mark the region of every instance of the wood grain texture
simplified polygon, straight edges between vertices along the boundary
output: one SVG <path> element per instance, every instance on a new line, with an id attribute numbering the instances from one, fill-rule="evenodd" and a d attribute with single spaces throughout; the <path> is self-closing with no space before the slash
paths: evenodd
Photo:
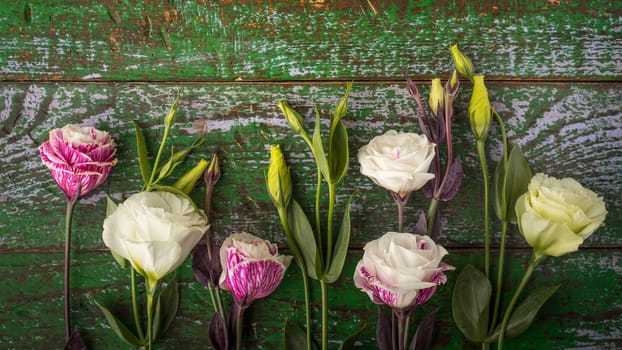
<path id="1" fill-rule="evenodd" d="M 503 79 L 619 80 L 621 71 L 622 23 L 622 5 L 615 1 L 545 1 L 541 0 L 459 1 L 370 0 L 326 1 L 203 1 L 122 1 L 107 0 L 94 2 L 71 1 L 26 2 L 18 1 L 4 4 L 0 9 L 0 32 L 4 33 L 0 53 L 0 72 L 6 80 L 136 80 L 145 81 L 178 80 L 239 80 L 340 79 L 401 80 L 406 69 L 418 76 L 432 76 L 446 73 L 452 67 L 447 48 L 454 43 L 461 43 L 465 52 L 476 62 L 478 73 Z"/>
<path id="2" fill-rule="evenodd" d="M 537 269 L 534 282 L 540 285 L 563 285 L 544 306 L 537 320 L 537 327 L 532 327 L 518 340 L 508 340 L 506 349 L 615 349 L 622 346 L 622 296 L 621 291 L 622 253 L 582 252 L 559 258 L 551 258 Z M 0 285 L 4 291 L 0 297 L 0 342 L 4 349 L 39 349 L 60 348 L 63 342 L 62 299 L 62 254 L 30 254 L 13 253 L 0 255 Z M 78 324 L 92 350 L 126 348 L 109 327 L 91 298 L 101 300 L 130 323 L 130 298 L 127 282 L 129 278 L 128 271 L 120 269 L 107 252 L 81 252 L 74 255 L 74 268 L 72 272 L 73 300 L 73 320 Z M 270 298 L 256 301 L 246 315 L 244 348 L 253 349 L 280 348 L 280 329 L 286 317 L 300 321 L 304 319 L 302 290 L 297 267 L 291 266 L 282 284 Z M 336 349 L 339 341 L 363 323 L 369 324 L 360 339 L 358 349 L 374 349 L 374 329 L 376 306 L 352 284 L 351 276 L 360 253 L 350 252 L 343 278 L 330 288 L 331 349 Z M 178 272 L 181 300 L 179 313 L 171 329 L 157 346 L 158 349 L 208 349 L 207 328 L 212 313 L 207 290 L 194 281 L 188 262 Z M 415 313 L 415 319 L 420 319 L 423 313 L 437 306 L 441 306 L 434 344 L 436 349 L 477 349 L 465 341 L 453 324 L 450 311 L 450 294 L 458 272 L 448 272 L 448 284 L 438 288 L 436 295 Z M 522 275 L 527 257 L 525 252 L 510 254 L 507 288 L 515 288 Z M 482 265 L 481 251 L 452 251 L 446 260 L 460 270 L 467 264 Z M 319 296 L 319 287 L 314 284 L 313 295 L 315 301 Z"/>
<path id="3" fill-rule="evenodd" d="M 0 106 L 3 127 L 0 139 L 0 164 L 2 168 L 0 217 L 4 232 L 0 237 L 0 247 L 6 249 L 59 249 L 62 245 L 64 199 L 38 156 L 37 146 L 46 140 L 49 129 L 69 123 L 96 126 L 111 133 L 118 144 L 119 165 L 114 169 L 108 183 L 80 202 L 75 223 L 74 247 L 88 249 L 101 247 L 101 225 L 104 215 L 104 196 L 107 190 L 118 200 L 139 190 L 142 184 L 136 161 L 132 119 L 138 120 L 145 129 L 152 151 L 161 136 L 162 120 L 177 88 L 183 97 L 171 143 L 178 148 L 190 144 L 207 124 L 206 144 L 191 157 L 189 164 L 218 151 L 222 157 L 223 176 L 216 189 L 212 217 L 219 240 L 234 231 L 245 230 L 274 241 L 284 243 L 278 218 L 265 189 L 263 173 L 269 162 L 269 144 L 281 143 L 291 166 L 299 200 L 306 206 L 314 202 L 315 166 L 301 139 L 290 130 L 275 103 L 281 99 L 289 100 L 310 121 L 313 115 L 312 105 L 315 101 L 322 112 L 331 113 L 344 89 L 339 85 L 188 85 L 175 86 L 134 84 L 14 84 L 2 87 Z M 622 177 L 622 135 L 619 89 L 616 85 L 551 85 L 529 86 L 511 84 L 491 86 L 491 95 L 497 109 L 506 118 L 509 137 L 522 146 L 534 171 L 561 177 L 572 177 L 605 197 L 609 213 L 605 226 L 585 243 L 589 246 L 621 246 L 620 222 Z M 356 152 L 373 137 L 391 129 L 418 131 L 414 117 L 414 103 L 407 94 L 404 85 L 359 84 L 354 86 L 346 121 L 350 136 L 351 169 L 338 193 L 341 206 L 355 190 L 353 213 L 353 246 L 357 247 L 393 228 L 396 222 L 394 205 L 388 193 L 360 174 Z M 441 206 L 444 231 L 439 241 L 447 246 L 481 245 L 481 177 L 473 140 L 465 113 L 471 88 L 465 86 L 456 105 L 454 140 L 457 152 L 464 161 L 465 176 L 463 189 L 454 200 Z M 406 228 L 415 225 L 418 210 L 427 209 L 428 201 L 417 192 L 407 206 Z M 491 136 L 489 151 L 492 157 L 498 157 L 501 144 Z M 514 233 L 510 242 L 514 246 L 524 246 L 524 241 Z M 202 186 L 194 194 L 200 202 Z M 602 106 L 596 112 L 592 106 Z"/>
<path id="4" fill-rule="evenodd" d="M 341 85 L 213 85 L 189 84 L 178 86 L 146 84 L 7 84 L 1 86 L 0 113 L 2 128 L 0 135 L 1 196 L 0 217 L 3 232 L 0 236 L 0 249 L 61 249 L 62 243 L 64 199 L 39 157 L 37 147 L 45 140 L 50 129 L 69 123 L 96 126 L 111 133 L 117 142 L 119 163 L 106 183 L 78 204 L 73 246 L 83 249 L 100 248 L 106 190 L 117 200 L 139 190 L 142 184 L 136 161 L 135 144 L 131 120 L 136 118 L 145 129 L 152 151 L 161 136 L 162 120 L 178 88 L 183 97 L 171 143 L 178 149 L 190 144 L 207 124 L 206 142 L 190 159 L 189 164 L 218 151 L 222 158 L 223 176 L 216 189 L 212 216 L 219 241 L 232 232 L 244 230 L 284 244 L 280 223 L 265 189 L 263 174 L 269 162 L 269 144 L 281 144 L 291 166 L 298 197 L 302 203 L 312 204 L 315 182 L 315 166 L 301 139 L 290 130 L 275 103 L 282 99 L 289 100 L 310 122 L 313 117 L 312 105 L 315 101 L 325 116 L 331 112 L 345 88 Z M 585 242 L 587 246 L 618 247 L 622 245 L 621 215 L 622 203 L 622 128 L 618 85 L 605 84 L 525 85 L 491 85 L 491 97 L 497 109 L 506 118 L 509 137 L 522 146 L 534 171 L 561 177 L 573 177 L 605 198 L 609 212 L 605 226 Z M 353 87 L 346 123 L 350 134 L 351 165 L 344 184 L 339 187 L 338 197 L 341 207 L 352 192 L 356 191 L 352 215 L 354 248 L 395 227 L 396 219 L 394 205 L 388 193 L 360 174 L 356 152 L 373 137 L 392 129 L 418 132 L 414 117 L 414 104 L 402 84 L 358 84 Z M 465 86 L 456 104 L 455 149 L 464 162 L 465 176 L 463 187 L 454 200 L 440 207 L 445 230 L 439 241 L 448 246 L 482 245 L 481 175 L 466 114 L 471 87 Z M 427 210 L 428 200 L 417 192 L 407 206 L 406 228 L 415 224 L 418 210 Z M 497 159 L 501 145 L 491 136 L 489 153 Z M 511 234 L 511 246 L 525 246 L 518 234 Z M 202 197 L 202 185 L 194 195 L 199 202 Z"/>

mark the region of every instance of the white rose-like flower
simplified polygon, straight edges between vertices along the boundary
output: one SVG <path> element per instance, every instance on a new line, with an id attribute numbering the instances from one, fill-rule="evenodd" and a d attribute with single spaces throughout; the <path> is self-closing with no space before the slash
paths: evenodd
<path id="1" fill-rule="evenodd" d="M 537 258 L 544 256 L 560 256 L 578 250 L 578 248 L 604 221 L 607 213 L 604 200 L 591 190 L 587 189 L 572 178 L 557 179 L 538 172 L 530 181 L 527 192 L 517 199 L 515 208 L 518 220 L 519 230 L 529 244 L 534 250 Z"/>
<path id="2" fill-rule="evenodd" d="M 406 233 L 389 232 L 378 239 L 369 242 L 365 245 L 363 258 L 355 268 L 354 279 L 355 285 L 368 295 L 373 302 L 379 304 L 384 304 L 408 314 L 415 307 L 430 299 L 435 292 L 437 286 L 445 283 L 447 279 L 443 272 L 455 268 L 440 261 L 448 253 L 442 246 L 438 245 L 428 236 Z"/>
<path id="3" fill-rule="evenodd" d="M 131 196 L 118 206 L 116 210 L 103 221 L 103 241 L 110 250 L 129 261 L 136 270 L 151 281 L 159 280 L 180 266 L 207 229 L 204 218 L 196 212 L 190 201 L 185 197 L 167 192 L 141 192 Z"/>
<path id="4" fill-rule="evenodd" d="M 425 135 L 420 135 L 413 133 L 406 133 L 390 130 L 383 135 L 375 137 L 366 145 L 360 148 L 358 154 L 361 174 L 370 177 L 374 183 L 402 196 L 419 189 L 436 176 L 427 172 L 435 155 L 435 144 L 430 142 Z"/>

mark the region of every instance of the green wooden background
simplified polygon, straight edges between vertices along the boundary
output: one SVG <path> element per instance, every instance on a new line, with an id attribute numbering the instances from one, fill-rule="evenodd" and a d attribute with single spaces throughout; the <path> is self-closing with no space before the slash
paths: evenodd
<path id="1" fill-rule="evenodd" d="M 73 317 L 92 350 L 127 348 L 115 336 L 90 298 L 99 298 L 127 317 L 129 304 L 128 275 L 115 264 L 100 239 L 106 191 L 118 200 L 140 188 L 131 120 L 139 120 L 149 140 L 158 140 L 162 133 L 161 119 L 179 89 L 182 99 L 172 142 L 182 146 L 207 128 L 207 143 L 191 156 L 192 162 L 218 151 L 222 159 L 223 176 L 216 189 L 211 216 L 217 241 L 241 229 L 285 245 L 279 222 L 264 188 L 263 173 L 269 161 L 269 144 L 281 144 L 296 177 L 296 194 L 301 201 L 314 185 L 314 167 L 302 142 L 292 133 L 276 107 L 277 100 L 287 100 L 310 121 L 314 102 L 323 113 L 330 113 L 344 91 L 346 81 L 354 81 L 347 121 L 352 155 L 372 137 L 392 128 L 417 132 L 414 101 L 408 96 L 402 75 L 406 69 L 425 95 L 429 77 L 446 76 L 452 67 L 448 47 L 455 42 L 475 61 L 476 71 L 487 75 L 492 103 L 506 121 L 510 138 L 522 146 L 534 171 L 576 179 L 605 198 L 609 212 L 605 226 L 588 239 L 579 252 L 549 260 L 536 271 L 536 284 L 563 286 L 544 307 L 534 326 L 518 340 L 508 340 L 508 349 L 622 349 L 622 3 L 614 1 L 443 1 L 321 0 L 275 1 L 150 1 L 130 0 L 80 1 L 2 1 L 0 11 L 0 349 L 58 349 L 64 345 L 62 298 L 63 197 L 39 159 L 37 146 L 45 140 L 50 129 L 73 123 L 107 129 L 118 143 L 118 162 L 107 183 L 79 203 L 74 223 L 72 284 Z M 437 349 L 477 348 L 464 339 L 451 320 L 450 293 L 459 271 L 467 264 L 483 265 L 481 182 L 466 113 L 471 87 L 465 82 L 456 104 L 455 149 L 464 161 L 465 180 L 457 197 L 440 208 L 444 231 L 438 241 L 450 251 L 447 261 L 459 270 L 448 274 L 449 281 L 416 315 L 440 306 L 435 343 Z M 395 208 L 388 194 L 360 174 L 357 160 L 353 156 L 348 176 L 337 194 L 341 205 L 353 191 L 358 191 L 352 213 L 353 237 L 344 275 L 330 290 L 331 347 L 365 322 L 368 326 L 359 343 L 361 349 L 374 349 L 375 306 L 353 286 L 351 275 L 365 243 L 395 228 Z M 245 349 L 279 348 L 283 318 L 303 319 L 302 290 L 297 268 L 292 268 L 274 295 L 253 305 L 246 319 Z M 207 290 L 194 281 L 188 260 L 179 271 L 181 302 L 178 317 L 158 349 L 209 349 L 207 329 L 211 313 Z M 511 232 L 505 302 L 522 275 L 530 251 L 515 230 Z M 407 207 L 406 227 L 413 227 L 418 210 L 427 209 L 427 201 L 417 192 Z M 500 143 L 494 139 L 489 143 L 489 156 L 499 158 Z M 200 186 L 194 195 L 198 201 L 205 190 Z M 319 310 L 316 306 L 316 327 L 319 331 Z"/>

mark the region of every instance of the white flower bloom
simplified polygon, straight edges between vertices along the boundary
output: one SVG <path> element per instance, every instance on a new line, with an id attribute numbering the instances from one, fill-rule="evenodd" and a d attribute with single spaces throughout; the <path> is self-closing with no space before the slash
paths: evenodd
<path id="1" fill-rule="evenodd" d="M 402 196 L 419 189 L 436 176 L 427 172 L 435 155 L 435 144 L 430 142 L 425 135 L 420 135 L 413 133 L 406 133 L 390 130 L 383 135 L 374 137 L 368 145 L 362 147 L 358 153 L 361 174 L 370 177 L 374 183 Z"/>
<path id="2" fill-rule="evenodd" d="M 207 229 L 204 218 L 196 212 L 190 201 L 182 196 L 167 192 L 140 192 L 129 197 L 125 202 L 121 203 L 113 213 L 104 220 L 103 229 L 103 240 L 106 246 L 118 255 L 128 260 L 137 271 L 152 281 L 159 280 L 180 266 Z"/>
<path id="3" fill-rule="evenodd" d="M 443 271 L 455 269 L 451 266 L 440 261 L 448 253 L 442 246 L 438 245 L 428 236 L 406 233 L 389 232 L 378 239 L 369 242 L 365 245 L 363 258 L 355 268 L 354 279 L 355 285 L 368 295 L 373 302 L 379 304 L 385 304 L 395 309 L 403 310 L 407 314 L 415 307 L 423 303 L 433 296 L 438 285 L 445 283 L 447 279 Z"/>

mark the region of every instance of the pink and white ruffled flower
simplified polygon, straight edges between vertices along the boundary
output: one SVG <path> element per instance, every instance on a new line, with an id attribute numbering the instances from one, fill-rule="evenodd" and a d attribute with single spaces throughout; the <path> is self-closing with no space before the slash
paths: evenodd
<path id="1" fill-rule="evenodd" d="M 397 311 L 407 315 L 417 306 L 429 300 L 434 294 L 438 285 L 444 284 L 447 280 L 444 271 L 454 269 L 454 267 L 440 261 L 448 253 L 442 246 L 438 245 L 428 236 L 406 233 L 389 232 L 378 239 L 369 242 L 365 245 L 363 258 L 356 267 L 354 275 L 354 284 L 368 295 L 375 304 L 386 304 Z"/>
<path id="2" fill-rule="evenodd" d="M 54 129 L 49 132 L 49 140 L 43 143 L 39 148 L 41 158 L 44 164 L 50 169 L 52 177 L 69 199 L 76 200 L 78 195 L 83 197 L 104 182 L 113 166 L 117 163 L 116 155 L 116 146 L 110 135 L 106 132 L 98 130 L 92 127 L 81 127 L 71 124 L 58 129 Z"/>
<path id="3" fill-rule="evenodd" d="M 249 306 L 254 300 L 266 297 L 272 293 L 282 281 L 285 272 L 292 260 L 291 256 L 278 255 L 277 245 L 247 233 L 243 232 L 230 235 L 223 243 L 220 250 L 220 257 L 223 271 L 220 277 L 219 284 L 222 289 L 229 291 L 233 294 L 237 304 L 244 308 Z"/>

